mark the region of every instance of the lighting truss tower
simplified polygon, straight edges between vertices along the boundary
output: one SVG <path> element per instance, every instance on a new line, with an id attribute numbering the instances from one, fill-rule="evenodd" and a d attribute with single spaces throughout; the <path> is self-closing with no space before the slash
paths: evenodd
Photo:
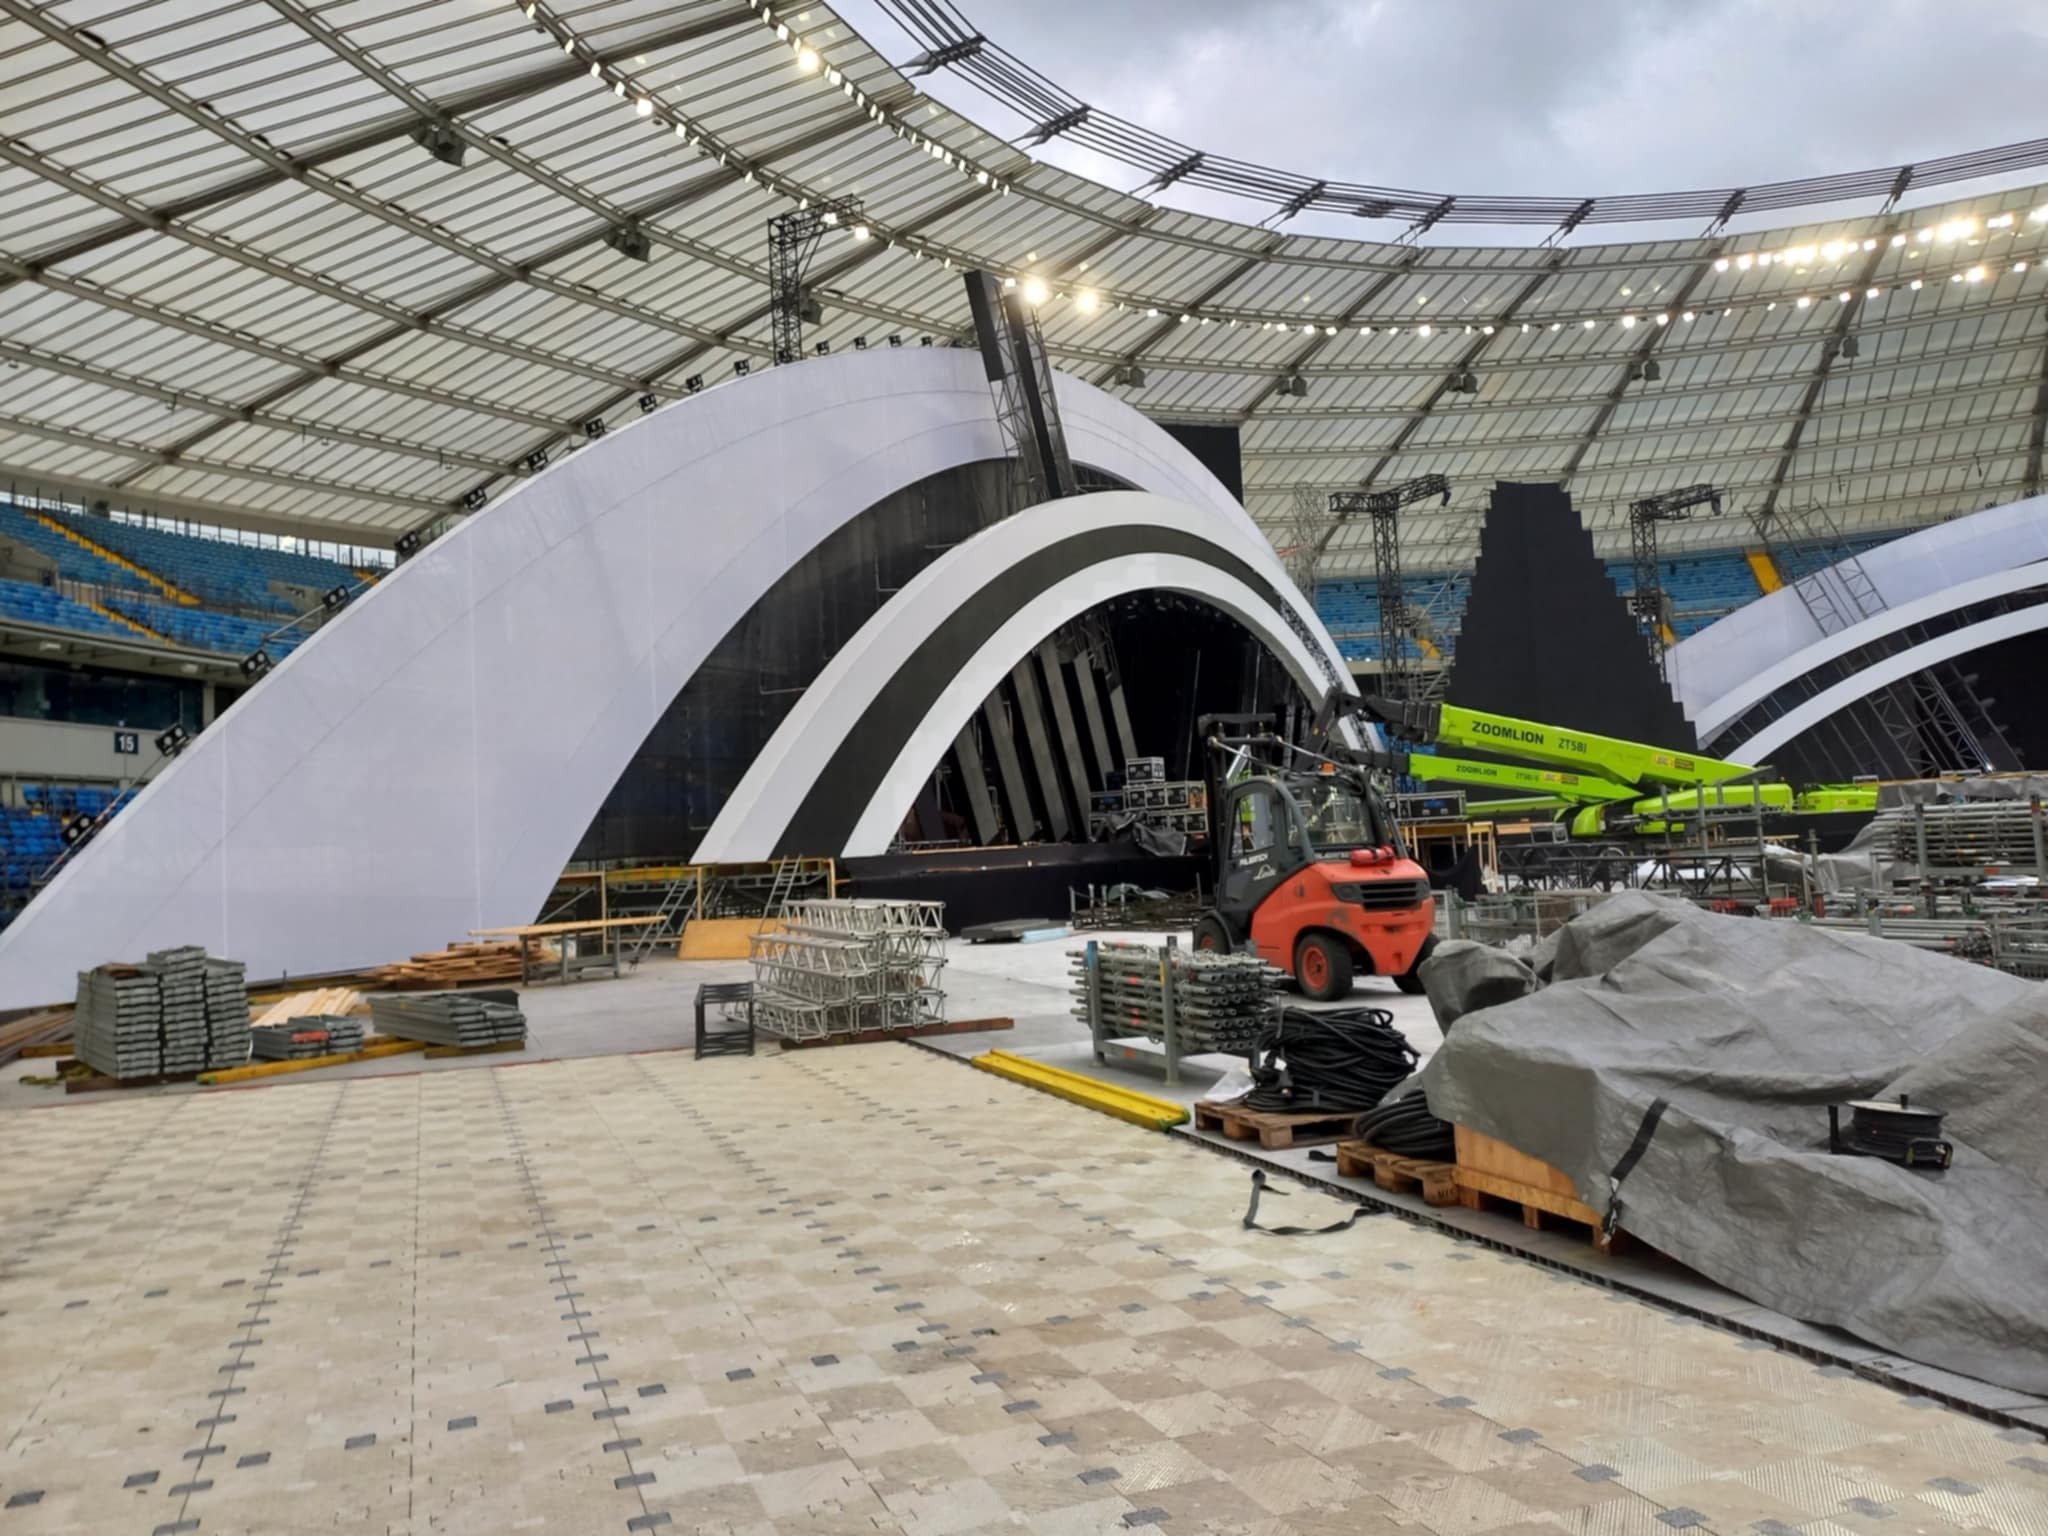
<path id="1" fill-rule="evenodd" d="M 1953 661 L 1918 670 L 1906 679 L 1867 696 L 1873 712 L 1909 768 L 1919 773 L 1980 772 L 1988 766 L 2017 767 L 2017 758 L 1966 674 Z M 1884 611 L 1888 605 L 1840 528 L 1823 506 L 1779 506 L 1753 516 L 1753 528 L 1780 572 L 1794 568 L 1788 558 L 1796 544 L 1809 565 L 1789 583 L 1823 636 L 1831 635 Z"/>
<path id="2" fill-rule="evenodd" d="M 779 214 L 768 221 L 773 358 L 777 364 L 797 361 L 803 357 L 802 329 L 806 319 L 818 320 L 820 314 L 804 292 L 803 281 L 811 260 L 828 229 L 835 227 L 851 228 L 859 224 L 863 205 L 858 197 L 844 196 L 818 201 L 801 210 Z"/>
<path id="3" fill-rule="evenodd" d="M 1293 511 L 1287 530 L 1287 542 L 1280 551 L 1284 566 L 1297 589 L 1313 609 L 1317 600 L 1317 554 L 1329 522 L 1327 493 L 1310 486 L 1296 486 L 1293 495 Z"/>
<path id="4" fill-rule="evenodd" d="M 1414 616 L 1408 612 L 1400 560 L 1398 517 L 1402 507 L 1434 496 L 1447 506 L 1451 495 L 1447 477 L 1432 473 L 1380 491 L 1334 492 L 1328 498 L 1328 510 L 1334 522 L 1341 523 L 1364 512 L 1371 520 L 1381 659 L 1381 689 L 1390 697 L 1405 697 L 1411 692 L 1410 672 L 1405 655 L 1406 640 L 1415 630 Z"/>
<path id="5" fill-rule="evenodd" d="M 1697 484 L 1635 501 L 1629 510 L 1633 583 L 1630 605 L 1653 659 L 1662 670 L 1670 630 L 1668 604 L 1662 584 L 1658 547 L 1658 527 L 1663 522 L 1688 520 L 1695 508 L 1706 504 L 1717 517 L 1723 510 L 1719 491 L 1710 484 Z"/>

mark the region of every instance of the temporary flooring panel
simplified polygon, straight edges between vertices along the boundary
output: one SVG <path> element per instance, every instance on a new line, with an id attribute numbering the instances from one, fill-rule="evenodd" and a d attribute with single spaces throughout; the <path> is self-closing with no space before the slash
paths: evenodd
<path id="1" fill-rule="evenodd" d="M 1471 1241 L 1383 1214 L 1334 1236 L 1286 1239 L 1243 1230 L 1247 1169 L 1191 1141 L 1126 1126 L 901 1044 L 698 1062 L 664 1053 L 84 1103 L 0 1116 L 0 1316 L 0 1533 L 178 1531 L 905 1533 L 1200 1531 L 1211 1533 L 1506 1532 L 1538 1525 L 1602 1536 L 1673 1531 L 2030 1533 L 2048 1529 L 2048 1452 L 2033 1433 L 1965 1416 Z M 1298 1188 L 1276 1218 L 1316 1226 L 1345 1208 Z"/>

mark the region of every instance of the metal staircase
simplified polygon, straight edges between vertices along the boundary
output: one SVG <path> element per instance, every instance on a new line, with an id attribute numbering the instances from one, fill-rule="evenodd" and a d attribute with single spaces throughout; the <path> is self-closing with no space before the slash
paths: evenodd
<path id="1" fill-rule="evenodd" d="M 634 969 L 646 955 L 661 943 L 679 939 L 693 912 L 693 902 L 701 877 L 701 871 L 687 870 L 666 887 L 654 914 L 658 921 L 642 925 L 635 930 L 624 955 L 627 965 Z"/>
<path id="2" fill-rule="evenodd" d="M 765 930 L 766 926 L 782 912 L 796 883 L 802 861 L 795 855 L 775 860 L 772 884 L 763 906 L 760 929 Z"/>

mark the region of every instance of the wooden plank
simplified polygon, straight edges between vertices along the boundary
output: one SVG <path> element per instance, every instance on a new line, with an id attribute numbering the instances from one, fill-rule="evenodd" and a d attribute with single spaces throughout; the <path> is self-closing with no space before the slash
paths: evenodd
<path id="1" fill-rule="evenodd" d="M 510 927 L 468 930 L 472 937 L 525 938 L 580 932 L 595 931 L 648 924 L 663 921 L 658 915 L 648 915 L 585 921 L 567 921 L 549 924 L 533 924 Z"/>

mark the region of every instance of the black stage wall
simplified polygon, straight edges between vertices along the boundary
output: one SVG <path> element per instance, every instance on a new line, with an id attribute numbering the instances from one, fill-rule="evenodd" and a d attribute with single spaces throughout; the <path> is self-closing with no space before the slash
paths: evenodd
<path id="1" fill-rule="evenodd" d="M 1234 499 L 1241 503 L 1244 496 L 1240 430 L 1236 427 L 1162 422 L 1160 426 L 1185 447 L 1224 485 Z"/>

